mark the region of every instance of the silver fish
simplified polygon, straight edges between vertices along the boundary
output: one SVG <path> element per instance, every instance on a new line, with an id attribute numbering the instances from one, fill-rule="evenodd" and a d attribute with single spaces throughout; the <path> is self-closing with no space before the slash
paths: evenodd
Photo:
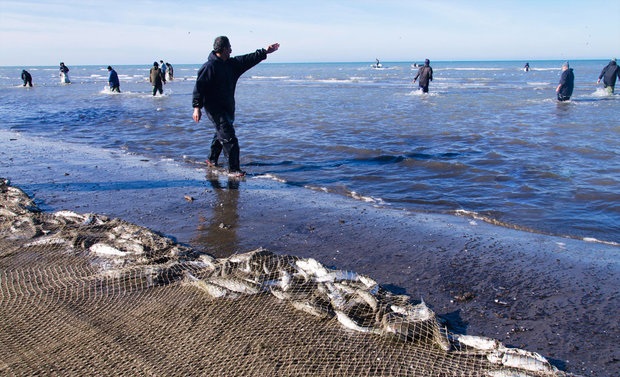
<path id="1" fill-rule="evenodd" d="M 290 301 L 292 306 L 296 309 L 307 313 L 320 318 L 329 318 L 329 312 L 318 306 L 314 305 L 308 301 Z"/>
<path id="2" fill-rule="evenodd" d="M 497 350 L 501 344 L 498 340 L 481 336 L 465 335 L 457 334 L 453 334 L 451 337 L 459 343 L 466 346 L 474 348 L 478 350 L 487 351 Z"/>
<path id="3" fill-rule="evenodd" d="M 190 273 L 185 271 L 185 281 L 189 284 L 194 286 L 206 292 L 210 296 L 214 298 L 220 298 L 225 296 L 228 292 L 226 289 L 217 285 L 211 284 L 197 278 Z"/>
<path id="4" fill-rule="evenodd" d="M 343 312 L 339 310 L 335 310 L 335 313 L 339 322 L 346 328 L 356 331 L 366 333 L 371 333 L 380 334 L 381 332 L 380 330 L 370 327 L 364 327 L 360 326 L 351 319 Z"/>
<path id="5" fill-rule="evenodd" d="M 212 277 L 208 279 L 207 278 L 207 282 L 223 287 L 231 291 L 239 293 L 248 294 L 256 294 L 260 292 L 259 288 L 249 282 L 243 281 L 242 280 L 229 277 Z"/>
<path id="6" fill-rule="evenodd" d="M 503 365 L 509 367 L 521 369 L 534 372 L 554 372 L 558 370 L 553 366 L 543 357 L 537 353 L 520 349 L 512 348 L 508 348 L 502 345 L 496 350 L 487 355 L 487 359 L 491 362 Z"/>

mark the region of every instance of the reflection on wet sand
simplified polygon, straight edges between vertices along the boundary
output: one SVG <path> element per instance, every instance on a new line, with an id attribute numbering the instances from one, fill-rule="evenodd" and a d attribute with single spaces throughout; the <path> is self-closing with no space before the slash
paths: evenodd
<path id="1" fill-rule="evenodd" d="M 205 214 L 200 217 L 200 223 L 197 229 L 198 233 L 192 242 L 203 246 L 208 253 L 216 257 L 227 257 L 239 251 L 237 234 L 238 220 L 239 180 L 234 178 L 228 178 L 225 184 L 221 183 L 217 174 L 207 174 L 207 179 L 214 191 L 215 195 L 215 201 L 212 216 Z"/>

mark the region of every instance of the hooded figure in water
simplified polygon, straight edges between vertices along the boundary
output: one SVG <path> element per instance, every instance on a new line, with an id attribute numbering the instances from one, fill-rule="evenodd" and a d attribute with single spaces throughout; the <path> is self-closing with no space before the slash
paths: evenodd
<path id="1" fill-rule="evenodd" d="M 21 78 L 22 78 L 24 87 L 27 86 L 32 87 L 32 78 L 31 74 L 27 71 L 26 70 L 22 70 Z"/>
<path id="2" fill-rule="evenodd" d="M 572 95 L 574 87 L 574 78 L 573 69 L 569 67 L 569 63 L 565 62 L 562 66 L 562 73 L 560 79 L 559 85 L 556 89 L 558 101 L 565 101 L 569 100 Z"/>
<path id="3" fill-rule="evenodd" d="M 433 72 L 429 59 L 425 59 L 425 63 L 418 71 L 418 72 L 414 78 L 414 84 L 419 77 L 419 86 L 423 93 L 427 93 L 429 91 L 428 86 L 429 88 L 429 82 L 433 80 Z"/>
<path id="4" fill-rule="evenodd" d="M 616 77 L 620 79 L 620 68 L 617 64 L 615 58 L 613 58 L 608 65 L 604 67 L 599 76 L 597 81 L 597 85 L 603 79 L 604 86 L 610 94 L 613 94 L 616 81 Z"/>

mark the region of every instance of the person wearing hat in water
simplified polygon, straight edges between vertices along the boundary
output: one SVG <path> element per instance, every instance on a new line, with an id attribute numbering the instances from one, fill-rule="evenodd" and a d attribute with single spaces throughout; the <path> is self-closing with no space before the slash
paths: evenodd
<path id="1" fill-rule="evenodd" d="M 21 77 L 23 81 L 23 85 L 24 87 L 27 86 L 32 87 L 32 78 L 31 74 L 27 71 L 26 70 L 22 70 Z"/>
<path id="2" fill-rule="evenodd" d="M 433 80 L 433 72 L 429 59 L 425 59 L 425 62 L 423 66 L 419 68 L 418 72 L 414 78 L 413 82 L 414 84 L 419 77 L 419 86 L 423 93 L 428 93 L 429 89 L 429 82 Z"/>
<path id="3" fill-rule="evenodd" d="M 573 93 L 574 85 L 574 76 L 573 69 L 569 67 L 569 63 L 565 62 L 562 66 L 562 71 L 559 84 L 556 89 L 557 97 L 558 101 L 568 101 Z"/>
<path id="4" fill-rule="evenodd" d="M 234 96 L 237 82 L 241 75 L 267 58 L 267 55 L 277 51 L 279 47 L 278 43 L 271 44 L 266 48 L 258 49 L 252 53 L 231 57 L 232 49 L 229 39 L 225 36 L 219 36 L 214 40 L 213 49 L 207 60 L 199 70 L 192 96 L 193 120 L 198 123 L 202 116 L 201 108 L 204 108 L 207 116 L 215 128 L 215 134 L 212 140 L 209 158 L 207 164 L 213 167 L 217 165 L 219 156 L 222 150 L 228 158 L 229 166 L 229 175 L 241 177 L 246 174 L 240 168 L 239 156 L 240 150 L 233 123 L 235 119 L 235 100 Z"/>
<path id="5" fill-rule="evenodd" d="M 112 92 L 116 92 L 120 93 L 120 82 L 117 74 L 115 70 L 110 66 L 108 66 L 107 69 L 109 72 L 109 83 L 110 91 Z"/>
<path id="6" fill-rule="evenodd" d="M 609 94 L 613 94 L 616 81 L 616 77 L 620 79 L 620 68 L 616 62 L 616 58 L 613 58 L 603 69 L 598 77 L 597 84 L 603 79 L 604 87 L 608 92 Z"/>
<path id="7" fill-rule="evenodd" d="M 166 82 L 165 77 L 162 72 L 157 62 L 153 62 L 153 66 L 150 70 L 150 74 L 149 79 L 153 87 L 152 95 L 155 96 L 158 91 L 163 96 L 163 86 Z"/>

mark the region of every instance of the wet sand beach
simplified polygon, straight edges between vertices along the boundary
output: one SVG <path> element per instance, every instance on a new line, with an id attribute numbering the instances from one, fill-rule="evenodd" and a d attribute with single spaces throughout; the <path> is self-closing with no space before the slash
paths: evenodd
<path id="1" fill-rule="evenodd" d="M 561 370 L 587 376 L 617 376 L 620 369 L 620 331 L 618 327 L 620 272 L 618 246 L 524 232 L 495 226 L 471 218 L 407 212 L 375 207 L 371 204 L 250 176 L 240 181 L 205 174 L 204 169 L 166 161 L 156 161 L 105 150 L 31 138 L 1 131 L 0 175 L 30 195 L 43 211 L 71 210 L 80 213 L 96 213 L 119 218 L 148 228 L 219 258 L 263 247 L 275 253 L 314 258 L 326 265 L 367 275 L 391 290 L 422 300 L 446 321 L 452 331 L 495 338 L 507 345 L 540 353 Z"/>

